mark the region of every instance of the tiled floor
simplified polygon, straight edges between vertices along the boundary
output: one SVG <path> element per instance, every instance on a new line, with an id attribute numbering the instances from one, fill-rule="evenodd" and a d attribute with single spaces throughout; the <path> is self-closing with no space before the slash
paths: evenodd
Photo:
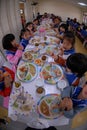
<path id="1" fill-rule="evenodd" d="M 23 129 L 27 126 L 25 124 L 17 122 L 15 122 L 11 121 L 13 122 L 9 123 L 5 129 L 6 130 L 25 130 Z M 71 120 L 69 124 L 70 125 L 62 126 L 58 126 L 57 129 L 60 130 L 87 130 L 87 125 L 85 122 L 85 125 L 83 125 L 77 128 L 73 129 L 71 129 Z M 76 42 L 75 46 L 76 52 L 80 52 L 86 54 L 87 54 L 87 49 L 85 49 L 82 45 L 82 44 L 78 38 L 76 38 Z M 77 123 L 76 121 L 78 120 L 76 118 L 74 121 L 74 127 L 76 122 Z M 87 117 L 87 111 L 84 115 Z M 79 121 L 80 121 L 80 117 L 78 117 Z M 1 100 L 0 102 L 0 107 L 1 105 Z M 83 119 L 82 117 L 81 119 Z M 87 120 L 86 121 L 87 123 Z M 81 122 L 79 122 L 79 123 L 80 123 Z M 3 128 L 3 130 L 4 130 L 4 129 Z"/>

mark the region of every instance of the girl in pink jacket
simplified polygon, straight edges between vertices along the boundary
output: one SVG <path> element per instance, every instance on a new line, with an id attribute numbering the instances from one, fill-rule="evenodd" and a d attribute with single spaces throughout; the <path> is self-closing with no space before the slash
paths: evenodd
<path id="1" fill-rule="evenodd" d="M 21 58 L 22 54 L 23 46 L 19 44 L 15 41 L 15 36 L 12 34 L 8 34 L 4 36 L 2 40 L 2 44 L 4 49 L 5 49 L 5 52 L 7 60 L 11 63 L 12 67 L 12 69 L 15 73 L 16 72 L 16 68 L 20 58 Z"/>

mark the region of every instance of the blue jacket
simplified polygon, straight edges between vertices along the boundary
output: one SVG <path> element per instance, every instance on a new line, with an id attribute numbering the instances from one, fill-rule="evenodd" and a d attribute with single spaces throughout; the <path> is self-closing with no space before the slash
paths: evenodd
<path id="1" fill-rule="evenodd" d="M 64 55 L 67 55 L 75 53 L 75 49 L 73 47 L 72 49 L 66 50 L 64 50 Z"/>
<path id="2" fill-rule="evenodd" d="M 62 90 L 61 96 L 62 98 L 66 97 L 70 97 L 72 100 L 73 104 L 73 108 L 69 111 L 64 111 L 64 115 L 68 118 L 71 118 L 75 116 L 75 114 L 79 112 L 87 107 L 87 99 L 78 99 L 78 96 L 79 94 L 82 90 L 83 89 L 79 86 L 75 87 L 71 86 L 64 88 L 63 92 Z"/>
<path id="3" fill-rule="evenodd" d="M 28 45 L 29 41 L 30 40 L 27 40 L 23 38 L 22 38 L 20 42 L 20 43 L 24 48 L 24 50 L 27 45 Z"/>

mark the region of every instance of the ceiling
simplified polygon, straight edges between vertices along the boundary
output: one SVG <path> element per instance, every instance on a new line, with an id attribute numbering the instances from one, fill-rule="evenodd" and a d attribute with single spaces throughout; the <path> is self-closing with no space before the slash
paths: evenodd
<path id="1" fill-rule="evenodd" d="M 70 3 L 71 3 L 84 8 L 87 8 L 87 6 L 83 6 L 77 4 L 80 3 L 78 2 L 83 3 L 87 4 L 87 0 L 62 0 Z"/>
<path id="2" fill-rule="evenodd" d="M 83 3 L 87 4 L 87 0 L 59 0 L 57 1 L 62 1 L 66 2 L 71 3 L 82 8 L 82 9 L 86 9 L 87 11 L 87 6 L 82 6 L 77 3 L 81 2 L 79 3 Z M 30 0 L 33 2 L 38 2 L 38 0 Z M 26 2 L 26 0 L 20 0 L 20 2 Z"/>

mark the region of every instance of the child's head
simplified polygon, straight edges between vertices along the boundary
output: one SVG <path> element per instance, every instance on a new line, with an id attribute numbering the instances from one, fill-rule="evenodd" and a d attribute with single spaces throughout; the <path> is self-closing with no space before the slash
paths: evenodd
<path id="1" fill-rule="evenodd" d="M 63 23 L 63 25 L 62 23 L 59 27 L 59 32 L 66 32 L 68 30 L 68 26 L 67 25 Z"/>
<path id="2" fill-rule="evenodd" d="M 66 51 L 67 50 L 74 48 L 75 41 L 75 37 L 73 33 L 74 32 L 68 31 L 64 34 L 63 41 L 63 47 Z"/>
<path id="3" fill-rule="evenodd" d="M 72 71 L 70 72 L 76 73 L 79 77 L 83 77 L 82 76 L 87 70 L 87 57 L 83 54 L 79 53 L 75 53 L 71 55 L 67 58 L 66 63 L 66 67 L 70 69 Z"/>
<path id="4" fill-rule="evenodd" d="M 53 20 L 54 24 L 60 24 L 61 20 L 62 21 L 60 17 L 55 17 Z"/>
<path id="5" fill-rule="evenodd" d="M 7 50 L 11 50 L 17 47 L 18 44 L 17 44 L 15 40 L 15 36 L 12 34 L 8 34 L 4 36 L 2 40 L 2 44 L 3 48 Z"/>
<path id="6" fill-rule="evenodd" d="M 34 25 L 39 25 L 39 20 L 38 19 L 34 19 L 33 22 Z"/>
<path id="7" fill-rule="evenodd" d="M 20 35 L 20 40 L 23 38 L 27 40 L 28 40 L 31 35 L 30 34 L 29 30 L 25 29 L 22 29 Z"/>
<path id="8" fill-rule="evenodd" d="M 33 31 L 33 23 L 32 22 L 28 22 L 25 27 L 27 29 L 31 31 L 32 29 Z"/>

